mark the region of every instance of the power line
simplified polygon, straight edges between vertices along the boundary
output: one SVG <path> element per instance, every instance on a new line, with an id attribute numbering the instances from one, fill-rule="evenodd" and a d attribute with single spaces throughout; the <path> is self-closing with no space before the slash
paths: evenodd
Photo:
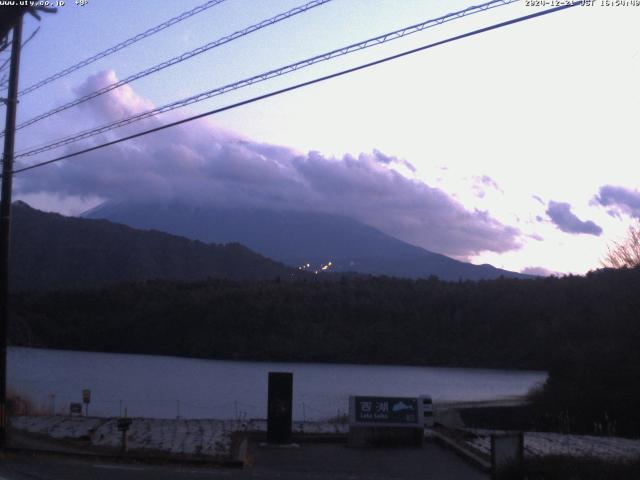
<path id="1" fill-rule="evenodd" d="M 210 0 L 205 3 L 168 20 L 160 24 L 130 38 L 118 44 L 100 52 L 65 69 L 51 76 L 46 78 L 27 88 L 19 92 L 19 96 L 25 95 L 42 87 L 43 86 L 67 75 L 96 61 L 101 59 L 129 46 L 145 38 L 155 34 L 167 28 L 204 11 L 227 0 Z"/>
<path id="2" fill-rule="evenodd" d="M 10 174 L 15 174 L 54 163 L 86 153 L 117 144 L 166 129 L 219 113 L 233 109 L 305 87 L 349 74 L 391 61 L 445 44 L 529 20 L 580 5 L 576 2 L 523 16 L 442 40 L 364 64 L 287 87 L 219 108 L 160 126 L 121 138 L 42 162 L 18 169 L 14 169 Z"/>
<path id="3" fill-rule="evenodd" d="M 138 114 L 95 128 L 86 130 L 58 140 L 43 146 L 19 153 L 16 158 L 31 156 L 109 131 L 135 122 L 179 108 L 196 103 L 242 88 L 293 72 L 309 66 L 357 51 L 381 44 L 454 20 L 490 9 L 514 3 L 521 0 L 492 0 L 486 3 L 461 10 L 388 33 L 316 56 L 217 88 L 200 93 L 142 113 Z"/>
<path id="4" fill-rule="evenodd" d="M 21 129 L 68 109 L 104 94 L 110 91 L 174 65 L 178 64 L 189 59 L 215 48 L 252 33 L 302 13 L 329 2 L 330 0 L 312 0 L 312 1 L 245 28 L 194 49 L 130 76 L 122 80 L 120 80 L 72 101 L 23 122 L 16 127 L 17 130 Z"/>

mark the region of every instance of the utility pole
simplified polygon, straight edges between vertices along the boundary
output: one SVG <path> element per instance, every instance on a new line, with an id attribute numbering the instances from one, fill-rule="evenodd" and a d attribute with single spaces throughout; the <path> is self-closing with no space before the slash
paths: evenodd
<path id="1" fill-rule="evenodd" d="M 22 15 L 17 15 L 13 26 L 12 45 L 8 93 L 6 101 L 6 114 L 2 177 L 2 185 L 0 207 L 0 345 L 0 448 L 4 449 L 7 445 L 7 354 L 9 272 L 10 221 L 12 194 L 13 167 L 18 86 L 20 55 L 22 39 Z"/>

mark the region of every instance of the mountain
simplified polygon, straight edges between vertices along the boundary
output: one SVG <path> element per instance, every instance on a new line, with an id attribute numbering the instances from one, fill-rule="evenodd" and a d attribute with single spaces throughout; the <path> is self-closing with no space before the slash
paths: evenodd
<path id="1" fill-rule="evenodd" d="M 261 254 L 294 267 L 310 264 L 310 269 L 315 270 L 331 262 L 331 271 L 344 272 L 350 271 L 368 274 L 415 278 L 427 277 L 434 275 L 444 280 L 470 279 L 474 280 L 499 278 L 501 276 L 519 278 L 532 278 L 525 275 L 498 269 L 490 265 L 475 265 L 459 261 L 409 244 L 347 217 L 320 213 L 293 211 L 276 211 L 252 209 L 227 209 L 191 206 L 184 204 L 161 204 L 105 203 L 85 213 L 86 218 L 101 218 L 143 229 L 155 229 L 206 242 L 238 242 Z"/>
<path id="2" fill-rule="evenodd" d="M 108 221 L 68 217 L 52 213 L 46 213 L 32 208 L 24 202 L 15 202 L 13 206 L 11 249 L 11 285 L 13 290 L 92 287 L 122 282 L 141 281 L 158 278 L 185 281 L 194 281 L 209 278 L 248 279 L 259 279 L 288 278 L 301 275 L 297 271 L 255 253 L 236 243 L 224 245 L 210 245 L 158 231 L 142 231 Z"/>

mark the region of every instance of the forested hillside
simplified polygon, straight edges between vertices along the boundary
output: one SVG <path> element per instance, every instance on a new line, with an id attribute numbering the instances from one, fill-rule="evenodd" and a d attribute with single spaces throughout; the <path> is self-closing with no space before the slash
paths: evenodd
<path id="1" fill-rule="evenodd" d="M 16 202 L 13 207 L 11 250 L 11 285 L 13 290 L 71 288 L 82 288 L 159 278 L 186 281 L 202 280 L 208 278 L 259 279 L 289 278 L 299 276 L 299 272 L 255 253 L 238 243 L 222 245 L 207 244 L 156 231 L 142 231 L 103 220 L 81 219 L 43 212 L 32 208 L 23 202 Z"/>
<path id="2" fill-rule="evenodd" d="M 380 277 L 344 278 L 338 281 L 244 282 L 217 280 L 191 284 L 157 281 L 101 289 L 22 294 L 14 297 L 14 314 L 28 322 L 35 344 L 49 347 L 183 355 L 199 357 L 460 365 L 535 368 L 551 368 L 555 357 L 597 346 L 604 352 L 630 350 L 639 337 L 637 319 L 640 312 L 640 270 L 600 271 L 581 277 L 549 278 L 533 280 L 504 279 L 478 282 L 444 282 L 437 280 L 403 280 Z"/>

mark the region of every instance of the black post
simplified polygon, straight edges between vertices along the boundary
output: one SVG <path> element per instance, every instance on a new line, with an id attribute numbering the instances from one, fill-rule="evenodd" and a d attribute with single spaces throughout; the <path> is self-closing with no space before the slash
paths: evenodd
<path id="1" fill-rule="evenodd" d="M 9 263 L 10 233 L 10 221 L 12 194 L 12 179 L 17 101 L 22 29 L 22 15 L 17 17 L 13 27 L 12 44 L 12 50 L 6 110 L 5 135 L 3 162 L 2 188 L 0 206 L 0 345 L 0 448 L 5 448 L 7 444 L 7 422 L 6 400 L 7 343 L 8 321 Z"/>
<path id="2" fill-rule="evenodd" d="M 267 431 L 267 442 L 271 444 L 290 444 L 292 431 L 292 397 L 293 373 L 269 372 L 268 379 L 268 408 Z"/>

